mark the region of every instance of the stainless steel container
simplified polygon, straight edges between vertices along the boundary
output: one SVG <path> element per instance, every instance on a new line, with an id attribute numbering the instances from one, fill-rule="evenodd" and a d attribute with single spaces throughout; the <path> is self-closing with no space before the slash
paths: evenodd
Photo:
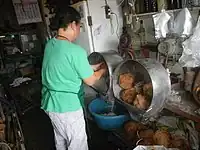
<path id="1" fill-rule="evenodd" d="M 108 97 L 111 98 L 112 96 L 112 75 L 114 70 L 123 60 L 123 58 L 116 52 L 118 51 L 111 50 L 110 51 L 98 53 L 103 56 L 106 63 L 108 67 L 108 71 L 107 74 L 98 81 L 92 86 L 96 89 L 101 93 L 104 93 L 110 96 Z M 95 98 L 97 91 L 96 91 L 90 87 L 86 85 L 85 86 L 85 96 L 86 106 L 92 99 L 90 98 Z"/>
<path id="2" fill-rule="evenodd" d="M 136 120 L 140 120 L 141 121 L 142 119 L 147 120 L 157 116 L 159 113 L 163 108 L 166 100 L 170 94 L 171 90 L 171 86 L 170 79 L 169 75 L 165 68 L 160 63 L 155 60 L 151 59 L 144 59 L 135 61 L 133 60 L 129 60 L 125 61 L 118 65 L 113 74 L 113 89 L 114 95 L 121 104 L 125 106 L 128 110 L 132 118 Z M 153 97 L 150 106 L 147 111 L 141 110 L 121 100 L 120 95 L 121 88 L 118 83 L 119 75 L 123 73 L 128 73 L 126 72 L 132 73 L 136 78 L 136 83 L 141 81 L 150 82 L 152 83 L 153 87 Z"/>

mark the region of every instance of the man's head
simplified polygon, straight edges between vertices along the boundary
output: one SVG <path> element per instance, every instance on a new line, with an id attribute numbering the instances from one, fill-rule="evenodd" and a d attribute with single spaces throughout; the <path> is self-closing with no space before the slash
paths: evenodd
<path id="1" fill-rule="evenodd" d="M 77 12 L 74 8 L 70 7 L 68 7 L 63 10 L 58 11 L 55 17 L 57 21 L 57 26 L 59 36 L 60 35 L 66 36 L 69 39 L 67 40 L 74 41 L 76 39 L 80 32 L 80 23 L 81 17 L 78 11 Z"/>
<path id="2" fill-rule="evenodd" d="M 94 53 L 91 53 L 88 57 L 89 64 L 91 65 L 94 71 L 97 71 L 102 68 L 102 67 L 105 63 L 105 59 L 104 58 L 101 54 L 97 52 L 92 52 Z"/>

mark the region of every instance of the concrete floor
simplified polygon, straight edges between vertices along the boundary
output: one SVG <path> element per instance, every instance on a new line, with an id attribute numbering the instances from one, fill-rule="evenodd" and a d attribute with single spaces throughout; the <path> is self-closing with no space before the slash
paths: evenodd
<path id="1" fill-rule="evenodd" d="M 43 111 L 38 108 L 35 108 L 26 113 L 24 116 L 20 117 L 20 119 L 25 139 L 25 143 L 27 150 L 55 150 L 54 141 L 53 131 L 51 123 L 48 117 Z M 91 139 L 93 139 L 89 142 L 90 148 L 90 150 L 103 150 L 101 149 L 108 150 L 115 150 L 114 145 L 111 145 L 113 144 L 107 142 L 107 133 L 99 129 L 94 122 L 90 121 L 89 122 L 89 126 L 91 133 Z"/>

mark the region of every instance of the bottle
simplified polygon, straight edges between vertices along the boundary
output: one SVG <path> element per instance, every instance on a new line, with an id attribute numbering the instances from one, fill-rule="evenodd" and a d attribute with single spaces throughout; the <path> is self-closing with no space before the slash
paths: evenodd
<path id="1" fill-rule="evenodd" d="M 150 7 L 151 1 L 150 0 L 145 0 L 144 4 L 145 8 L 145 13 L 152 12 L 150 11 Z"/>
<path id="2" fill-rule="evenodd" d="M 136 0 L 136 5 L 135 3 L 136 11 L 137 14 L 145 13 L 145 11 L 144 4 L 145 4 L 144 0 Z"/>
<path id="3" fill-rule="evenodd" d="M 181 0 L 182 8 L 185 8 L 187 5 L 187 0 Z"/>
<path id="4" fill-rule="evenodd" d="M 167 10 L 168 6 L 167 5 L 167 0 L 157 0 L 157 3 L 158 11 L 160 11 L 164 9 Z"/>
<path id="5" fill-rule="evenodd" d="M 145 9 L 144 4 L 145 6 L 145 0 L 138 0 L 140 13 L 145 13 Z"/>
<path id="6" fill-rule="evenodd" d="M 136 14 L 140 14 L 141 13 L 140 10 L 140 6 L 139 1 L 136 1 L 135 4 L 135 12 Z"/>
<path id="7" fill-rule="evenodd" d="M 178 9 L 183 8 L 183 5 L 184 1 L 182 0 L 167 0 L 168 6 L 168 8 L 173 10 L 174 9 Z"/>
<path id="8" fill-rule="evenodd" d="M 145 33 L 146 35 L 144 26 L 143 21 L 144 20 L 140 20 L 140 26 L 138 31 L 139 37 L 140 35 L 140 40 L 141 46 L 144 46 L 146 43 L 146 37 Z"/>
<path id="9" fill-rule="evenodd" d="M 181 9 L 182 7 L 182 0 L 177 0 L 177 9 Z"/>
<path id="10" fill-rule="evenodd" d="M 182 1 L 180 0 L 173 0 L 174 9 L 178 9 L 182 8 Z"/>
<path id="11" fill-rule="evenodd" d="M 168 9 L 170 10 L 175 9 L 173 4 L 173 0 L 167 0 Z"/>
<path id="12" fill-rule="evenodd" d="M 151 0 L 151 12 L 157 12 L 158 11 L 157 6 L 157 1 L 155 0 Z"/>

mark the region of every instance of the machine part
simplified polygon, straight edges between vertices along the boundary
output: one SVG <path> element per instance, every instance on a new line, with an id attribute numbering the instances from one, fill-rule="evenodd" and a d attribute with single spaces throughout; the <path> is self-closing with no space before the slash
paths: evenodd
<path id="1" fill-rule="evenodd" d="M 175 64 L 179 59 L 182 53 L 182 45 L 181 45 L 183 40 L 185 39 L 183 38 L 176 38 L 176 35 L 175 37 L 169 38 L 166 39 L 160 42 L 158 46 L 158 52 L 157 59 L 161 62 L 162 62 L 165 68 L 171 67 L 175 65 Z"/>
<path id="2" fill-rule="evenodd" d="M 155 60 L 151 59 L 142 59 L 136 61 L 132 60 L 128 60 L 118 65 L 114 72 L 113 77 L 113 87 L 114 95 L 119 102 L 126 107 L 130 114 L 133 119 L 139 120 L 144 119 L 142 120 L 147 120 L 153 117 L 158 116 L 159 112 L 163 109 L 165 102 L 168 96 L 170 95 L 171 91 L 171 86 L 169 74 L 161 64 Z M 119 75 L 120 75 L 127 72 L 131 73 L 135 76 L 136 80 L 136 84 L 137 83 L 141 81 L 147 82 L 145 83 L 151 82 L 153 86 L 153 97 L 150 106 L 147 111 L 141 110 L 129 104 L 128 104 L 121 100 L 120 95 L 121 88 L 118 83 Z"/>
<path id="3" fill-rule="evenodd" d="M 92 23 L 92 17 L 90 16 L 87 17 L 88 21 L 88 25 L 90 26 L 94 25 Z"/>
<path id="4" fill-rule="evenodd" d="M 141 42 L 140 35 L 138 33 L 134 32 L 132 32 L 131 35 L 131 41 L 132 49 L 135 51 L 140 51 L 141 49 Z"/>
<path id="5" fill-rule="evenodd" d="M 182 52 L 182 47 L 181 49 L 180 44 L 177 39 L 173 38 L 169 38 L 171 39 L 167 39 L 159 43 L 158 48 L 159 53 L 160 53 L 166 56 L 169 55 L 167 56 L 172 56 L 178 54 Z"/>
<path id="6" fill-rule="evenodd" d="M 121 35 L 120 38 L 119 44 L 118 47 L 119 53 L 121 49 L 130 48 L 131 48 L 131 37 L 129 33 L 128 32 L 126 27 L 123 27 L 122 31 L 123 30 Z"/>
<path id="7" fill-rule="evenodd" d="M 127 59 L 135 59 L 134 51 L 133 50 L 131 44 L 131 37 L 126 28 L 127 27 L 123 27 L 123 31 L 121 37 L 120 35 L 120 39 L 118 47 L 118 51 L 121 57 L 126 60 Z"/>
<path id="8" fill-rule="evenodd" d="M 106 19 L 110 19 L 111 14 L 111 10 L 109 6 L 107 5 L 104 6 L 105 10 Z"/>
<path id="9" fill-rule="evenodd" d="M 105 0 L 105 7 L 104 5 L 105 11 L 106 19 L 110 19 L 111 13 L 111 9 L 109 5 L 108 4 L 107 0 Z"/>

